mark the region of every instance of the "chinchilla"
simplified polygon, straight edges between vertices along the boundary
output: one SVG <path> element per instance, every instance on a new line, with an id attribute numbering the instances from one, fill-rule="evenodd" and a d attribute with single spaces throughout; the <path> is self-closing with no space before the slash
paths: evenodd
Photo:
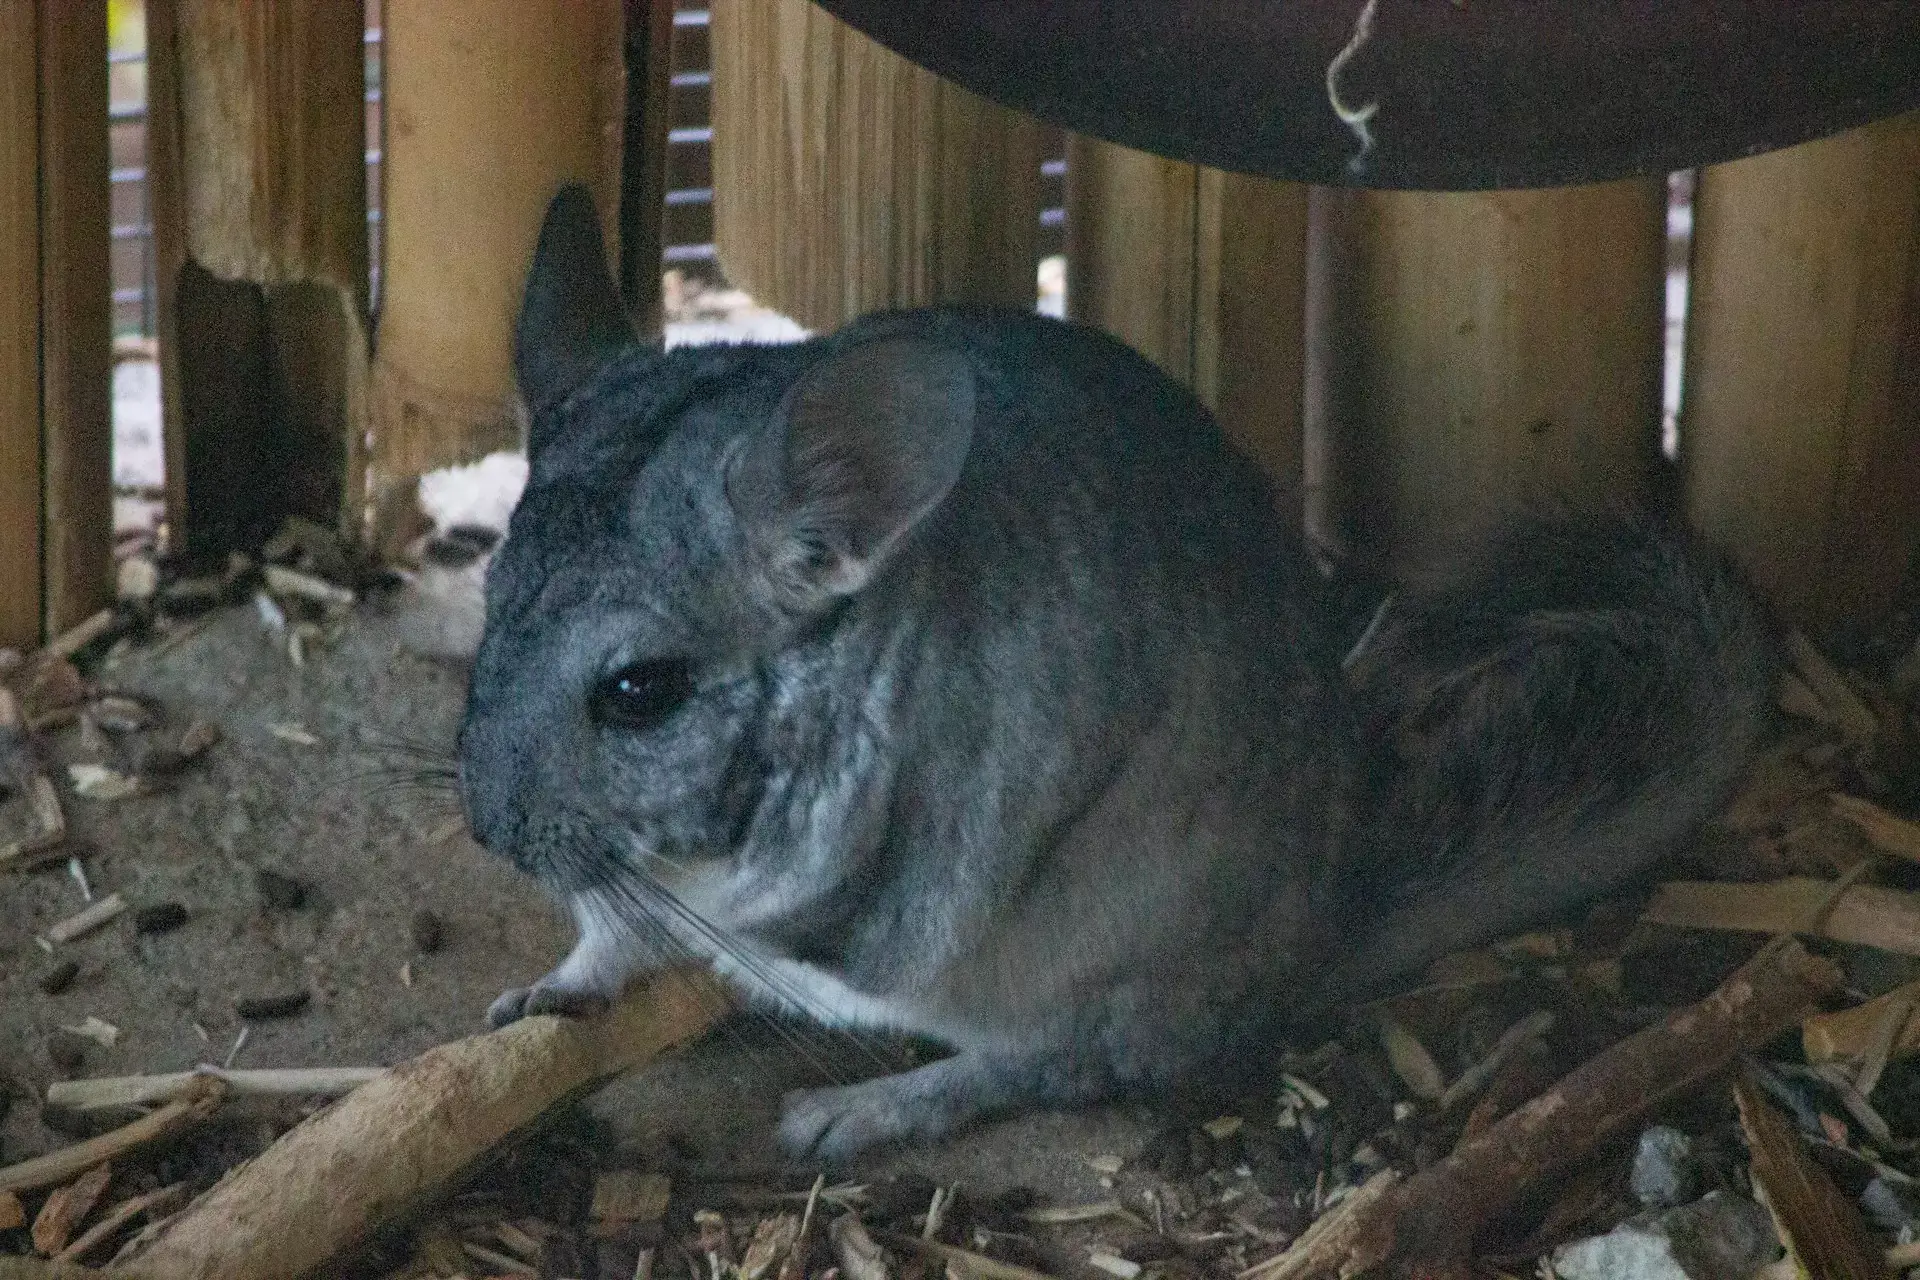
<path id="1" fill-rule="evenodd" d="M 516 331 L 517 374 L 531 414 L 529 483 L 487 574 L 485 623 L 460 740 L 460 778 L 474 833 L 566 903 L 580 941 L 553 973 L 495 1002 L 495 1023 L 540 1011 L 590 1015 L 638 974 L 693 954 L 754 1002 L 841 1027 L 892 1029 L 939 1040 L 951 1056 L 862 1083 L 789 1094 L 780 1133 L 790 1152 L 835 1160 L 879 1142 L 932 1137 L 989 1114 L 1175 1090 L 1262 1058 L 1293 1029 L 1448 952 L 1539 921 L 1642 874 L 1722 803 L 1765 727 L 1773 653 L 1754 603 L 1713 558 L 1653 521 L 1574 517 L 1519 525 L 1454 582 L 1395 596 L 1351 654 L 1300 538 L 1276 517 L 1271 489 L 1190 395 L 1125 346 L 1092 330 L 1008 310 L 943 308 L 869 316 L 830 336 L 790 345 L 660 350 L 635 341 L 607 274 L 590 199 L 570 187 L 549 208 Z"/>

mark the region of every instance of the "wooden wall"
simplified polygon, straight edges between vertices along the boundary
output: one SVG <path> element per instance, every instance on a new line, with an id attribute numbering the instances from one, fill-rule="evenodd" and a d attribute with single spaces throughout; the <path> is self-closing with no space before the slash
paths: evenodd
<path id="1" fill-rule="evenodd" d="M 106 20 L 104 0 L 43 0 L 0 6 L 0 644 L 29 646 L 93 613 L 109 596 L 111 538 L 110 315 L 107 156 Z"/>
<path id="2" fill-rule="evenodd" d="M 715 238 L 722 265 L 731 279 L 763 302 L 814 329 L 830 329 L 877 307 L 966 300 L 1033 305 L 1040 169 L 1039 124 L 1030 118 L 986 102 L 899 58 L 804 0 L 716 0 L 712 7 Z"/>

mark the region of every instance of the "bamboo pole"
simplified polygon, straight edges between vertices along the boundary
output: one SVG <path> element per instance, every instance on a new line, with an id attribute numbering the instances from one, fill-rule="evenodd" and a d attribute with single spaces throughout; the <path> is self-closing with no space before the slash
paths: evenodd
<path id="1" fill-rule="evenodd" d="M 41 492 L 39 323 L 40 301 L 38 94 L 38 26 L 35 5 L 0 4 L 0 644 L 28 648 L 37 644 L 41 634 L 40 523 Z"/>
<path id="2" fill-rule="evenodd" d="M 829 329 L 876 308 L 958 301 L 1035 305 L 1040 162 L 1038 121 L 971 95 L 896 56 L 804 0 L 718 0 L 712 5 L 715 238 L 728 277 L 762 301 L 815 329 Z"/>
<path id="3" fill-rule="evenodd" d="M 1449 562 L 1515 507 L 1549 501 L 1579 507 L 1647 498 L 1657 473 L 1664 293 L 1665 190 L 1658 180 L 1640 179 L 1574 188 L 1463 194 L 1319 189 L 1313 196 L 1307 410 L 1310 524 L 1319 536 L 1368 562 L 1415 576 Z"/>
<path id="4" fill-rule="evenodd" d="M 390 0 L 383 21 L 387 49 L 383 300 L 372 385 L 374 538 L 383 546 L 398 546 L 419 530 L 413 489 L 421 473 L 520 445 L 523 428 L 511 364 L 511 335 L 526 270 L 548 200 L 565 181 L 583 181 L 593 192 L 610 252 L 617 254 L 618 175 L 625 100 L 621 0 Z"/>
<path id="5" fill-rule="evenodd" d="M 1071 136 L 1067 176 L 1069 314 L 1119 336 L 1190 387 L 1215 413 L 1225 430 L 1274 480 L 1283 512 L 1298 522 L 1301 501 L 1306 187 L 1221 172 L 1078 136 Z"/>
<path id="6" fill-rule="evenodd" d="M 364 18 L 361 4 L 321 0 L 149 0 L 150 166 L 153 188 L 170 521 L 188 551 L 204 556 L 266 537 L 288 513 L 328 522 L 352 518 L 361 488 L 368 291 L 364 141 Z"/>
<path id="7" fill-rule="evenodd" d="M 71 628 L 110 602 L 112 565 L 111 285 L 106 0 L 39 0 L 40 180 L 42 519 L 42 605 L 46 635 Z"/>
<path id="8" fill-rule="evenodd" d="M 1681 446 L 1687 508 L 1693 521 L 1737 558 L 1789 619 L 1818 634 L 1846 620 L 1870 625 L 1892 606 L 1920 542 L 1920 300 L 1920 114 L 1911 114 L 1828 139 L 1702 170 L 1697 196 Z"/>

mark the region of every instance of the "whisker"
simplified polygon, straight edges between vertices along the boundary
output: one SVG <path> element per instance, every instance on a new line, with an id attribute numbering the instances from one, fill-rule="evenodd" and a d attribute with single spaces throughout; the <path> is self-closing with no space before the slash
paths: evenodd
<path id="1" fill-rule="evenodd" d="M 824 1053 L 826 1045 L 838 1041 L 873 1066 L 890 1072 L 900 1065 L 878 1049 L 872 1037 L 856 1028 L 834 1025 L 831 1015 L 754 951 L 731 937 L 687 906 L 663 886 L 641 873 L 637 878 L 645 888 L 647 900 L 665 909 L 697 938 L 706 943 L 714 953 L 725 957 L 786 1005 L 809 1020 L 812 1025 L 804 1028 L 783 1020 L 774 1030 L 791 1043 L 805 1035 L 813 1049 Z M 640 911 L 648 911 L 648 905 L 623 884 L 623 900 Z M 804 1055 L 813 1062 L 813 1052 Z"/>

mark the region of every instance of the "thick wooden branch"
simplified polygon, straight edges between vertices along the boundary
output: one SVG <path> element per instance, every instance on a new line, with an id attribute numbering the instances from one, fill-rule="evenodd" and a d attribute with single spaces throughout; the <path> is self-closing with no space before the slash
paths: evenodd
<path id="1" fill-rule="evenodd" d="M 367 1235 L 373 1228 L 444 1187 L 499 1143 L 556 1104 L 706 1031 L 726 1005 L 705 975 L 669 974 L 637 988 L 605 1017 L 581 1021 L 536 1016 L 491 1033 L 440 1046 L 398 1066 L 292 1130 L 256 1159 L 234 1171 L 171 1222 L 141 1253 L 123 1265 L 124 1274 L 156 1280 L 254 1280 L 305 1273 Z"/>
<path id="2" fill-rule="evenodd" d="M 1402 1182 L 1373 1182 L 1326 1217 L 1289 1250 L 1244 1272 L 1241 1280 L 1304 1280 L 1377 1274 L 1440 1276 L 1462 1274 L 1474 1237 L 1483 1224 L 1529 1189 L 1572 1168 L 1602 1144 L 1636 1126 L 1660 1102 L 1692 1091 L 1722 1073 L 1738 1054 L 1757 1048 L 1800 1020 L 1821 996 L 1840 986 L 1838 968 L 1789 941 L 1767 948 L 1701 1001 L 1617 1043 L 1438 1163 Z"/>

